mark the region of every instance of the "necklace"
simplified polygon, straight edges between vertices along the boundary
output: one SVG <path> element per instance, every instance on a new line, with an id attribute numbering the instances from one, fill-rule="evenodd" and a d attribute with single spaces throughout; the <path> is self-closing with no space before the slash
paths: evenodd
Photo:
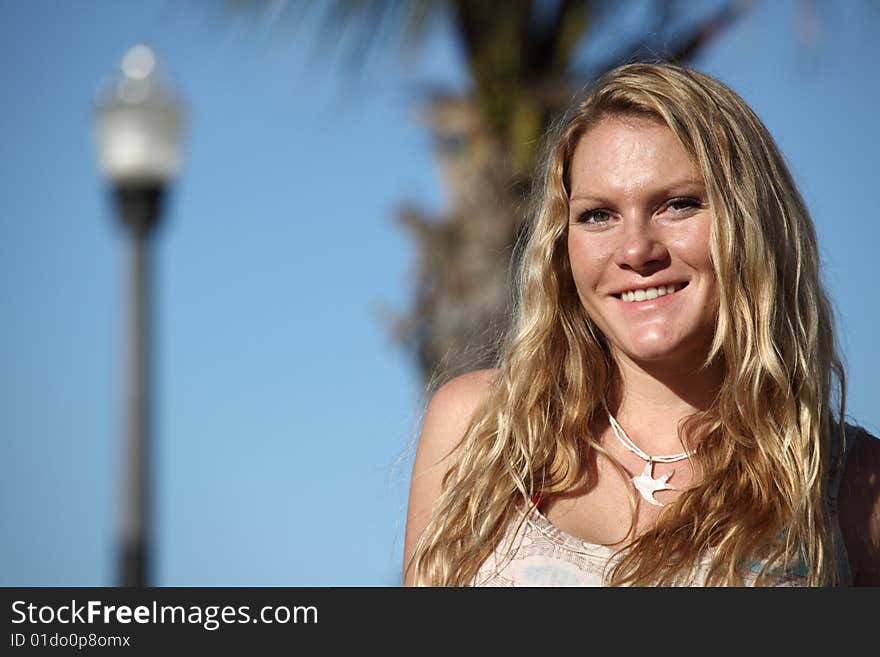
<path id="1" fill-rule="evenodd" d="M 654 462 L 669 463 L 683 460 L 693 455 L 695 451 L 683 452 L 677 454 L 662 456 L 651 456 L 638 447 L 629 437 L 609 411 L 608 415 L 612 430 L 616 438 L 628 449 L 647 462 L 641 474 L 633 476 L 631 479 L 634 486 L 645 500 L 654 505 L 665 506 L 653 497 L 654 493 L 661 490 L 678 490 L 675 486 L 668 483 L 668 479 L 675 473 L 674 469 L 658 478 L 653 478 L 653 466 Z"/>

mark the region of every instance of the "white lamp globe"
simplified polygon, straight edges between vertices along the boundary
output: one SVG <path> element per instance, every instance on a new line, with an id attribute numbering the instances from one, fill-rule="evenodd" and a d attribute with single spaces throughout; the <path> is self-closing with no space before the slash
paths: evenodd
<path id="1" fill-rule="evenodd" d="M 170 86 L 161 76 L 153 50 L 142 43 L 131 48 L 122 59 L 121 73 L 98 102 L 96 125 L 99 169 L 115 186 L 161 186 L 179 173 L 182 161 L 181 144 L 183 125 L 183 111 Z"/>

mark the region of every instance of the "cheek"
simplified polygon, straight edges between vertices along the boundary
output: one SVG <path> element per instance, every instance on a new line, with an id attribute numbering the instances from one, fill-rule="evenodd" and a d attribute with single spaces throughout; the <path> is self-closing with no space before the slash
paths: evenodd
<path id="1" fill-rule="evenodd" d="M 593 245 L 588 245 L 581 241 L 569 238 L 568 243 L 568 250 L 569 264 L 575 284 L 579 293 L 583 296 L 592 292 L 599 281 L 603 270 L 602 258 Z"/>
<path id="2" fill-rule="evenodd" d="M 720 310 L 720 291 L 716 279 L 713 277 L 707 302 L 707 313 L 711 316 L 713 323 L 717 322 Z"/>
<path id="3" fill-rule="evenodd" d="M 708 224 L 701 226 L 697 225 L 694 230 L 683 235 L 673 242 L 671 241 L 673 257 L 678 259 L 705 280 L 709 286 L 716 289 L 715 295 L 717 298 L 717 284 L 715 272 L 712 262 Z"/>
<path id="4" fill-rule="evenodd" d="M 687 229 L 671 242 L 680 254 L 692 267 L 703 272 L 713 272 L 711 261 L 711 225 L 708 217 L 702 217 L 703 221 L 696 221 L 688 225 Z"/>

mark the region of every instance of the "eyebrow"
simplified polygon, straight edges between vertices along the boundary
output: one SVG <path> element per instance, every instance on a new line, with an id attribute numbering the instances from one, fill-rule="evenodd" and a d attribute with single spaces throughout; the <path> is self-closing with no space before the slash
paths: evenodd
<path id="1" fill-rule="evenodd" d="M 673 195 L 687 189 L 699 188 L 704 191 L 705 189 L 705 183 L 701 180 L 689 179 L 685 179 L 662 187 L 650 192 L 649 196 L 656 196 Z M 569 197 L 569 201 L 573 201 L 588 200 L 603 203 L 607 203 L 607 199 L 601 195 L 595 195 L 588 193 L 579 193 Z"/>

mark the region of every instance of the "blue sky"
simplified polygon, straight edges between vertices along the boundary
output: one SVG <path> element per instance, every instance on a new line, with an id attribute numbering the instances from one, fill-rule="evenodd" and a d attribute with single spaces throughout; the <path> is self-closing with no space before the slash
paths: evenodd
<path id="1" fill-rule="evenodd" d="M 422 389 L 408 358 L 390 339 L 382 317 L 407 307 L 415 264 L 413 246 L 393 220 L 395 208 L 409 201 L 437 211 L 444 201 L 426 130 L 417 114 L 424 81 L 459 89 L 466 83 L 452 36 L 438 23 L 418 58 L 379 53 L 356 80 L 318 50 L 309 28 L 275 32 L 222 10 L 220 3 L 0 0 L 0 223 L 0 362 L 4 364 L 0 385 L 0 585 L 113 585 L 121 453 L 126 248 L 96 171 L 91 129 L 96 91 L 114 72 L 127 48 L 141 40 L 152 44 L 187 104 L 186 162 L 156 244 L 156 584 L 166 585 L 386 586 L 398 582 L 409 463 L 403 452 L 417 428 Z M 875 373 L 880 367 L 874 340 L 878 314 L 872 277 L 879 232 L 875 197 L 880 46 L 873 37 L 880 11 L 860 1 L 822 5 L 818 38 L 805 41 L 796 2 L 764 2 L 708 49 L 695 64 L 737 90 L 765 121 L 786 156 L 816 223 L 828 287 L 835 302 L 850 378 L 849 415 L 876 433 L 880 430 Z"/>

